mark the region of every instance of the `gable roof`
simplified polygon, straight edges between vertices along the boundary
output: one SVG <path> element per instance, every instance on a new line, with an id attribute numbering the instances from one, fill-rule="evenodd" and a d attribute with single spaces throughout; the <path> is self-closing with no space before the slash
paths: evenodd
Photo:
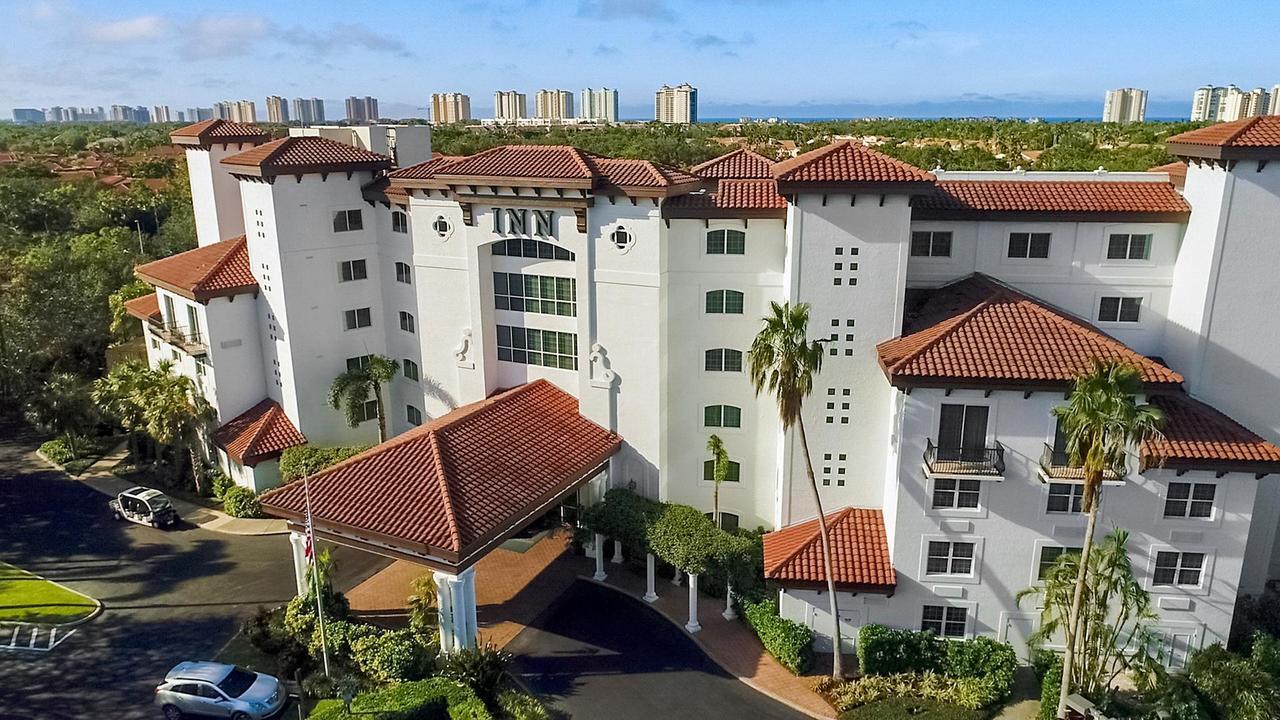
<path id="1" fill-rule="evenodd" d="M 1211 159 L 1270 158 L 1280 157 L 1280 115 L 1273 114 L 1246 118 L 1237 121 L 1220 123 L 1182 133 L 1166 139 L 1167 152 L 1178 156 Z"/>
<path id="2" fill-rule="evenodd" d="M 292 136 L 278 139 L 223 159 L 222 164 L 230 166 L 234 172 L 262 177 L 293 174 L 365 171 L 376 171 L 390 169 L 393 163 L 390 157 L 327 138 L 316 136 Z"/>
<path id="3" fill-rule="evenodd" d="M 1089 220 L 1185 222 L 1190 214 L 1190 206 L 1170 182 L 1148 182 L 1004 180 L 944 180 L 938 182 L 935 191 L 912 198 L 913 219 L 934 219 L 1015 218 L 1034 215 L 1040 218 L 1049 213 L 1061 219 Z"/>
<path id="4" fill-rule="evenodd" d="M 717 184 L 716 190 L 708 192 L 690 193 L 673 197 L 663 204 L 662 213 L 665 218 L 753 218 L 757 217 L 786 218 L 787 200 L 777 192 L 776 183 L 770 179 L 722 179 Z"/>
<path id="5" fill-rule="evenodd" d="M 391 171 L 387 177 L 399 179 L 429 179 L 433 177 L 435 172 L 443 167 L 463 160 L 467 156 L 455 156 L 437 155 L 424 162 Z"/>
<path id="6" fill-rule="evenodd" d="M 251 270 L 246 236 L 241 236 L 211 244 L 138 266 L 134 272 L 142 280 L 193 300 L 204 302 L 211 298 L 259 291 L 257 282 Z"/>
<path id="7" fill-rule="evenodd" d="M 621 445 L 621 438 L 579 415 L 577 399 L 545 380 L 537 380 L 460 408 L 312 476 L 308 481 L 313 515 L 317 525 L 347 528 L 413 548 L 417 552 L 445 558 L 458 567 L 472 563 L 475 554 L 536 510 L 590 478 Z M 262 495 L 263 507 L 277 516 L 300 520 L 306 511 L 302 482 L 293 482 Z"/>
<path id="8" fill-rule="evenodd" d="M 125 301 L 124 308 L 128 314 L 145 321 L 159 321 L 162 317 L 159 305 L 158 295 L 153 291 L 145 295 Z"/>
<path id="9" fill-rule="evenodd" d="M 891 383 L 897 387 L 969 385 L 979 387 L 1001 386 L 1069 388 L 1078 374 L 1088 369 L 1093 358 L 1124 360 L 1139 367 L 1144 385 L 1174 389 L 1184 380 L 1178 373 L 1138 353 L 1088 323 L 977 272 L 930 293 L 924 303 L 905 324 L 903 336 L 877 344 L 880 364 Z"/>
<path id="10" fill-rule="evenodd" d="M 891 591 L 896 584 L 896 574 L 891 562 L 882 510 L 849 507 L 827 514 L 826 521 L 830 536 L 833 578 L 837 586 L 884 592 Z M 782 585 L 826 583 L 820 535 L 820 526 L 816 518 L 789 526 L 763 535 L 765 577 Z"/>
<path id="11" fill-rule="evenodd" d="M 1184 394 L 1150 396 L 1148 402 L 1162 410 L 1165 416 L 1162 441 L 1146 443 L 1142 449 L 1143 456 L 1151 463 L 1160 462 L 1171 467 L 1220 471 L 1235 468 L 1258 472 L 1280 472 L 1280 448 L 1257 435 L 1219 411 Z"/>
<path id="12" fill-rule="evenodd" d="M 235 123 L 220 119 L 212 119 L 194 123 L 175 130 L 170 133 L 171 143 L 183 145 L 206 146 L 217 144 L 263 143 L 270 139 L 270 134 L 257 126 Z"/>
<path id="13" fill-rule="evenodd" d="M 749 149 L 740 148 L 695 166 L 689 171 L 693 174 L 706 179 L 772 179 L 774 161 Z"/>
<path id="14" fill-rule="evenodd" d="M 793 190 L 809 188 L 813 189 L 850 187 L 887 188 L 900 185 L 903 189 L 931 186 L 937 180 L 933 174 L 855 142 L 844 140 L 835 142 L 773 165 L 773 175 L 779 184 L 779 192 L 786 194 Z"/>
<path id="15" fill-rule="evenodd" d="M 1186 178 L 1188 171 L 1188 165 L 1187 161 L 1177 160 L 1166 164 L 1154 167 L 1148 169 L 1148 172 L 1159 173 L 1166 173 L 1174 187 L 1180 190 L 1185 187 Z"/>
<path id="16" fill-rule="evenodd" d="M 213 442 L 225 450 L 227 454 L 243 465 L 254 466 L 262 461 L 278 457 L 285 449 L 307 443 L 307 439 L 292 423 L 280 405 L 270 398 L 264 400 L 220 427 L 212 435 Z"/>

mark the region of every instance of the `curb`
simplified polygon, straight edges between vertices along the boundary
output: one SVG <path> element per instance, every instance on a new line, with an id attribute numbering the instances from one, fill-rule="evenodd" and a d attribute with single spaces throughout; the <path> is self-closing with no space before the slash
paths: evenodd
<path id="1" fill-rule="evenodd" d="M 819 715 L 759 685 L 752 680 L 741 676 L 727 668 L 694 633 L 689 633 L 685 628 L 683 623 L 672 617 L 661 609 L 631 594 L 627 591 L 604 581 L 598 581 L 590 576 L 578 575 L 578 579 L 586 581 L 598 586 L 605 587 L 643 604 L 674 625 L 685 635 L 693 640 L 696 645 L 718 666 L 727 673 L 754 690 L 815 720 L 833 720 L 837 717 L 834 712 L 830 715 Z"/>
<path id="2" fill-rule="evenodd" d="M 92 602 L 94 608 L 88 615 L 71 621 L 60 623 L 51 623 L 22 621 L 18 620 L 4 622 L 14 624 L 29 624 L 46 626 L 56 628 L 66 628 L 75 627 L 88 622 L 96 618 L 105 610 L 101 601 L 66 585 L 37 574 L 15 565 L 9 564 L 13 568 L 29 576 L 51 584 Z"/>

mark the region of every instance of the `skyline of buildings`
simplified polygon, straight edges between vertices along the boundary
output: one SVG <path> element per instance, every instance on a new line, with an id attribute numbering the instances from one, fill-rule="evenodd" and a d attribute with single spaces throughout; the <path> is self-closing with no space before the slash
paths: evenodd
<path id="1" fill-rule="evenodd" d="M 689 124 L 698 122 L 698 90 L 687 82 L 675 87 L 664 85 L 656 91 L 654 118 L 656 122 L 672 124 Z"/>
<path id="2" fill-rule="evenodd" d="M 493 118 L 499 122 L 513 122 L 527 118 L 527 95 L 515 90 L 502 91 L 495 91 L 494 98 L 494 111 Z"/>
<path id="3" fill-rule="evenodd" d="M 257 123 L 256 103 L 251 100 L 244 99 L 237 101 L 227 100 L 213 104 L 213 117 L 219 119 L 226 120 L 237 123 Z"/>
<path id="4" fill-rule="evenodd" d="M 1135 88 L 1121 88 L 1107 91 L 1104 101 L 1104 107 L 1102 121 L 1121 123 L 1144 122 L 1146 113 L 1147 91 Z"/>
<path id="5" fill-rule="evenodd" d="M 471 110 L 470 96 L 464 93 L 452 92 L 433 93 L 431 97 L 430 120 L 435 124 L 448 124 L 467 121 L 472 119 Z"/>
<path id="6" fill-rule="evenodd" d="M 293 98 L 293 117 L 295 121 L 305 125 L 315 123 L 325 123 L 325 114 L 324 101 L 319 98 L 300 98 Z"/>
<path id="7" fill-rule="evenodd" d="M 606 87 L 596 88 L 584 88 L 580 93 L 581 100 L 578 115 L 581 119 L 593 121 L 618 122 L 619 118 L 619 90 Z"/>
<path id="8" fill-rule="evenodd" d="M 536 93 L 535 110 L 535 118 L 549 120 L 562 120 L 574 118 L 574 97 L 571 91 L 557 89 L 541 89 Z"/>
<path id="9" fill-rule="evenodd" d="M 1251 90 L 1244 90 L 1233 84 L 1225 86 L 1204 85 L 1197 89 L 1193 95 L 1191 115 L 1190 119 L 1194 122 L 1201 121 L 1227 122 L 1262 115 L 1280 115 L 1280 84 L 1274 85 L 1270 91 L 1262 87 L 1257 87 Z"/>
<path id="10" fill-rule="evenodd" d="M 355 124 L 375 122 L 380 117 L 377 98 L 370 96 L 349 96 L 345 102 L 346 117 L 349 122 Z"/>
<path id="11" fill-rule="evenodd" d="M 287 99 L 277 95 L 267 96 L 266 102 L 268 117 L 268 122 L 279 124 L 287 124 L 289 121 L 289 111 Z"/>

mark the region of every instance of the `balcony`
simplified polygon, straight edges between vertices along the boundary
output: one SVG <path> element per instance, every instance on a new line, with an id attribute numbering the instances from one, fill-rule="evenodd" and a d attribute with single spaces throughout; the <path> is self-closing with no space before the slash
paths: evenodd
<path id="1" fill-rule="evenodd" d="M 1071 463 L 1069 453 L 1064 450 L 1056 450 L 1050 443 L 1045 443 L 1040 460 L 1041 469 L 1045 476 L 1052 479 L 1084 481 L 1084 471 L 1081 465 Z M 1114 470 L 1109 469 L 1103 472 L 1103 482 L 1122 482 L 1122 476 Z"/>
<path id="2" fill-rule="evenodd" d="M 929 473 L 936 476 L 970 476 L 1000 478 L 1005 474 L 1004 448 L 998 441 L 993 448 L 965 448 L 939 447 L 929 438 L 924 455 L 924 461 Z"/>
<path id="3" fill-rule="evenodd" d="M 199 357 L 207 355 L 208 349 L 204 339 L 199 331 L 191 331 L 186 327 L 174 325 L 167 325 L 160 321 L 153 321 L 148 322 L 152 332 L 165 342 L 178 348 L 189 355 Z"/>

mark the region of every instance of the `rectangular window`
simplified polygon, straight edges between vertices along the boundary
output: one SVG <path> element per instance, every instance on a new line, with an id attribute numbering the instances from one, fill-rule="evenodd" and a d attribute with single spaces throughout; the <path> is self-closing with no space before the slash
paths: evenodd
<path id="1" fill-rule="evenodd" d="M 358 280 L 363 280 L 367 278 L 367 266 L 365 259 L 358 259 L 340 262 L 340 282 L 348 282 Z"/>
<path id="2" fill-rule="evenodd" d="M 1109 234 L 1107 250 L 1107 260 L 1149 260 L 1152 234 Z"/>
<path id="3" fill-rule="evenodd" d="M 967 609 L 960 607 L 925 605 L 922 612 L 921 631 L 934 633 L 941 637 L 964 638 L 966 629 Z"/>
<path id="4" fill-rule="evenodd" d="M 363 422 L 376 419 L 378 417 L 376 400 L 366 400 L 359 409 L 357 415 L 359 422 Z"/>
<path id="5" fill-rule="evenodd" d="M 412 273 L 411 266 L 406 263 L 400 262 L 396 262 L 395 265 L 396 281 L 401 283 L 408 284 L 412 284 Z"/>
<path id="6" fill-rule="evenodd" d="M 912 231 L 910 255 L 916 257 L 951 257 L 952 231 Z"/>
<path id="7" fill-rule="evenodd" d="M 744 314 L 744 295 L 741 291 L 729 290 L 713 290 L 706 293 L 705 311 L 709 314 Z"/>
<path id="8" fill-rule="evenodd" d="M 576 317 L 576 279 L 560 277 L 500 272 L 493 272 L 495 309 L 572 317 Z"/>
<path id="9" fill-rule="evenodd" d="M 1081 513 L 1084 485 L 1077 483 L 1049 483 L 1048 497 L 1046 509 L 1047 513 Z"/>
<path id="10" fill-rule="evenodd" d="M 1082 549 L 1078 547 L 1043 546 L 1041 550 L 1038 562 L 1037 579 L 1043 580 L 1046 574 L 1054 565 L 1061 556 L 1067 553 L 1074 553 L 1078 555 Z"/>
<path id="11" fill-rule="evenodd" d="M 404 311 L 399 311 L 399 320 L 401 330 L 411 333 L 415 333 L 416 331 L 414 315 Z"/>
<path id="12" fill-rule="evenodd" d="M 417 381 L 420 379 L 420 375 L 418 365 L 413 361 L 407 358 L 402 360 L 402 373 L 405 378 L 413 381 Z"/>
<path id="13" fill-rule="evenodd" d="M 716 254 L 741 255 L 745 254 L 745 232 L 731 229 L 716 229 L 708 232 L 706 238 L 707 242 L 706 249 L 707 254 Z"/>
<path id="14" fill-rule="evenodd" d="M 1216 492 L 1216 484 L 1210 483 L 1170 482 L 1168 489 L 1164 511 L 1164 516 L 1168 518 L 1211 518 L 1213 513 L 1213 505 Z"/>
<path id="15" fill-rule="evenodd" d="M 362 369 L 368 367 L 374 355 L 362 355 L 362 356 L 347 358 L 346 361 L 346 367 L 348 371 L 352 371 Z"/>
<path id="16" fill-rule="evenodd" d="M 972 575 L 973 569 L 975 543 L 967 542 L 929 541 L 928 545 L 926 567 L 926 575 Z"/>
<path id="17" fill-rule="evenodd" d="M 704 408 L 704 427 L 741 428 L 741 410 L 738 406 L 726 405 L 709 405 Z"/>
<path id="18" fill-rule="evenodd" d="M 1009 235 L 1008 258 L 1033 259 L 1047 259 L 1049 255 L 1051 233 L 1038 233 L 1016 232 Z"/>
<path id="19" fill-rule="evenodd" d="M 334 232 L 342 232 L 359 230 L 363 229 L 361 209 L 354 209 L 352 210 L 341 210 L 334 213 L 333 220 L 333 228 Z"/>
<path id="20" fill-rule="evenodd" d="M 576 334 L 502 325 L 497 325 L 497 351 L 499 360 L 521 364 L 535 365 L 573 370 L 578 370 L 578 351 Z"/>
<path id="21" fill-rule="evenodd" d="M 988 406 L 971 406 L 955 404 L 941 404 L 937 454 L 938 460 L 980 462 L 985 458 L 989 410 Z"/>
<path id="22" fill-rule="evenodd" d="M 1098 320 L 1102 322 L 1139 323 L 1141 298 L 1137 297 L 1127 297 L 1105 296 L 1100 299 Z"/>
<path id="23" fill-rule="evenodd" d="M 1204 553 L 1197 553 L 1162 551 L 1157 553 L 1152 585 L 1159 586 L 1200 587 L 1205 557 Z"/>
<path id="24" fill-rule="evenodd" d="M 740 482 L 740 463 L 733 461 L 729 461 L 724 482 Z M 703 464 L 703 480 L 706 482 L 714 482 L 714 460 L 706 460 Z"/>
<path id="25" fill-rule="evenodd" d="M 371 326 L 371 309 L 367 307 L 348 310 L 344 311 L 344 325 L 347 330 L 367 327 Z"/>
<path id="26" fill-rule="evenodd" d="M 413 426 L 418 426 L 422 424 L 422 415 L 421 410 L 412 405 L 406 405 L 406 417 L 409 424 Z"/>
<path id="27" fill-rule="evenodd" d="M 964 480 L 937 478 L 934 482 L 934 487 L 932 501 L 932 507 L 936 509 L 974 509 L 978 508 L 981 485 L 979 480 Z"/>
<path id="28" fill-rule="evenodd" d="M 528 259 L 559 260 L 575 260 L 575 254 L 564 248 L 550 243 L 531 239 L 509 239 L 494 243 L 490 246 L 492 255 L 524 258 Z"/>
<path id="29" fill-rule="evenodd" d="M 711 372 L 741 372 L 743 359 L 742 352 L 738 350 L 726 348 L 707 349 L 704 354 L 704 370 Z"/>

